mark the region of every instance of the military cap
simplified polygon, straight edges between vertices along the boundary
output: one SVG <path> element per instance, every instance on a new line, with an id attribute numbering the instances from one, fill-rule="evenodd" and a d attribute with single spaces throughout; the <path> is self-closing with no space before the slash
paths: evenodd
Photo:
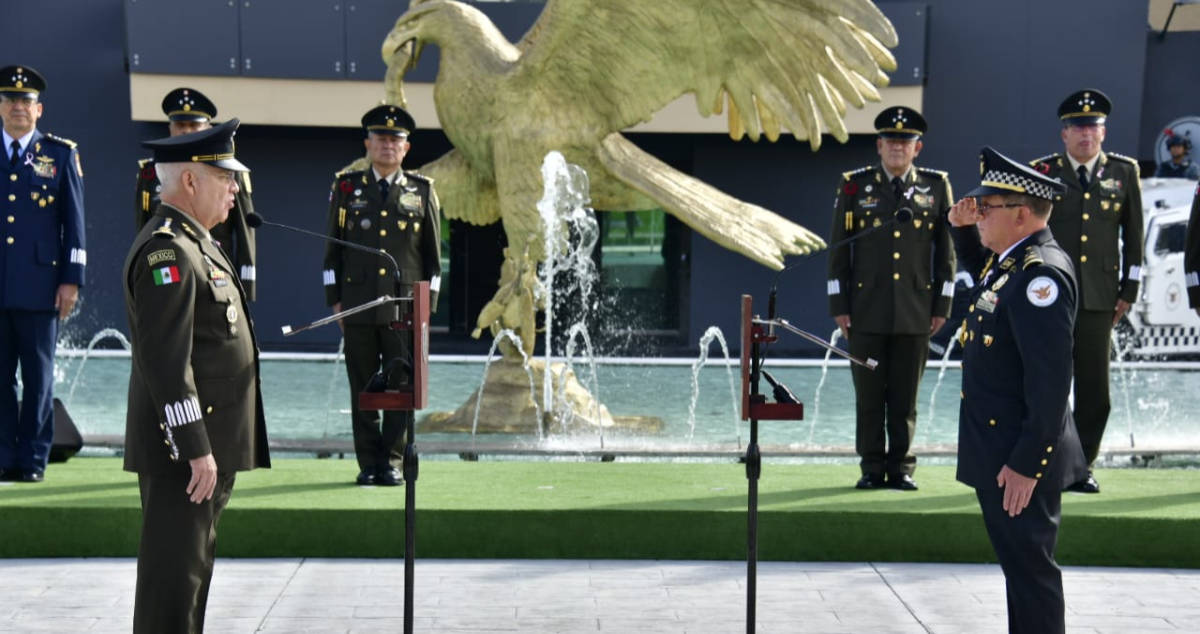
<path id="1" fill-rule="evenodd" d="M 373 108 L 363 115 L 361 122 L 366 131 L 381 134 L 389 134 L 407 137 L 416 126 L 413 117 L 402 108 L 392 105 L 381 105 Z"/>
<path id="2" fill-rule="evenodd" d="M 214 119 L 217 113 L 217 109 L 213 102 L 198 90 L 185 87 L 181 87 L 168 92 L 162 102 L 162 111 L 173 121 L 204 121 Z"/>
<path id="3" fill-rule="evenodd" d="M 1065 125 L 1089 125 L 1105 123 L 1106 117 L 1111 113 L 1112 105 L 1111 100 L 1101 91 L 1094 89 L 1084 89 L 1071 94 L 1061 103 L 1058 109 L 1058 116 Z"/>
<path id="4" fill-rule="evenodd" d="M 980 154 L 981 162 L 981 184 L 965 195 L 969 197 L 980 197 L 990 195 L 1006 195 L 1016 193 L 1052 201 L 1060 200 L 1067 189 L 1059 179 L 1052 179 L 1036 171 L 1001 154 L 989 146 L 982 149 Z"/>
<path id="5" fill-rule="evenodd" d="M 233 138 L 240 123 L 239 119 L 235 118 L 220 125 L 193 133 L 143 142 L 143 146 L 153 150 L 155 163 L 177 163 L 198 162 L 233 171 L 248 172 L 248 168 L 235 158 Z"/>
<path id="6" fill-rule="evenodd" d="M 1185 148 L 1185 150 L 1190 150 L 1191 144 L 1190 139 L 1181 135 L 1169 135 L 1166 141 L 1166 146 L 1169 148 L 1175 146 L 1181 146 Z"/>
<path id="7" fill-rule="evenodd" d="M 7 95 L 18 93 L 34 97 L 46 89 L 46 82 L 42 75 L 30 67 L 13 65 L 0 68 L 0 93 Z"/>
<path id="8" fill-rule="evenodd" d="M 885 109 L 875 118 L 874 123 L 878 134 L 885 138 L 910 139 L 918 139 L 927 131 L 926 121 L 920 113 L 914 109 L 900 106 L 894 106 Z"/>

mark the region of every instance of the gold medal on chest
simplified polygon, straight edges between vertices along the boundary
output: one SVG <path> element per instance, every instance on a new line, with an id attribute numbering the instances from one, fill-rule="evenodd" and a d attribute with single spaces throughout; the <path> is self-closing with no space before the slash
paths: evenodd
<path id="1" fill-rule="evenodd" d="M 997 291 L 1008 281 L 1009 277 L 1009 273 L 1004 273 L 992 284 L 991 289 L 993 291 Z"/>

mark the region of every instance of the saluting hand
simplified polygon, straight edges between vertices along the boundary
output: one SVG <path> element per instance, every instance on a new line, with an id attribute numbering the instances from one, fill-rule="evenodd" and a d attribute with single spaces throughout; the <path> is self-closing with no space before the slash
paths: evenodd
<path id="1" fill-rule="evenodd" d="M 191 468 L 191 478 L 186 489 L 190 501 L 197 504 L 212 498 L 217 477 L 217 467 L 214 456 L 210 453 L 203 456 L 189 460 L 189 464 Z"/>
<path id="2" fill-rule="evenodd" d="M 1038 479 L 1027 477 L 1015 471 L 1004 465 L 997 477 L 998 486 L 1005 489 L 1003 497 L 1003 508 L 1012 518 L 1018 515 L 1028 506 Z"/>
<path id="3" fill-rule="evenodd" d="M 951 225 L 955 227 L 960 227 L 973 225 L 977 223 L 981 216 L 978 212 L 976 199 L 972 197 L 968 197 L 960 200 L 953 205 L 948 214 L 948 219 Z"/>

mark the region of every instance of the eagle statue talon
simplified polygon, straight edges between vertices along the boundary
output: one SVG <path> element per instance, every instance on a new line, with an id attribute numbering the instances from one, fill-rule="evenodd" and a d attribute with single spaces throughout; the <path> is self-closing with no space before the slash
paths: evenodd
<path id="1" fill-rule="evenodd" d="M 536 340 L 536 312 L 538 304 L 533 294 L 537 283 L 536 268 L 528 256 L 527 250 L 521 257 L 513 257 L 509 248 L 505 248 L 498 290 L 493 297 L 481 310 L 471 337 L 478 339 L 482 334 L 483 329 L 487 328 L 494 337 L 506 329 L 514 332 L 520 340 L 520 347 L 524 357 L 532 357 Z M 506 339 L 500 343 L 503 354 L 508 358 L 518 353 L 514 343 Z"/>

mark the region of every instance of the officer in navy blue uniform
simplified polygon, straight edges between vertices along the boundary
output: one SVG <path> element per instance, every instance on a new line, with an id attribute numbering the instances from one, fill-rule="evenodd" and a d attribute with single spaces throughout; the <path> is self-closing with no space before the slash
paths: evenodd
<path id="1" fill-rule="evenodd" d="M 1048 634 L 1065 631 L 1065 608 L 1060 571 L 1054 559 L 1063 486 L 1086 476 L 1086 465 L 1068 404 L 1073 368 L 1072 347 L 1078 292 L 1072 261 L 1054 239 L 1047 223 L 1053 203 L 1065 190 L 1064 185 L 1008 158 L 987 147 L 981 154 L 981 185 L 952 207 L 949 217 L 959 260 L 980 281 L 973 287 L 963 335 L 963 382 L 960 409 L 957 479 L 975 489 L 988 534 L 1006 577 L 1009 631 Z"/>
<path id="2" fill-rule="evenodd" d="M 39 99 L 47 84 L 41 75 L 27 66 L 0 67 L 0 117 L 3 121 L 4 160 L 0 160 L 0 180 L 3 184 L 3 236 L 0 240 L 0 370 L 8 384 L 0 393 L 0 480 L 42 482 L 53 436 L 53 362 L 59 322 L 67 317 L 75 305 L 84 276 L 86 262 L 82 172 L 75 142 L 39 131 L 36 124 L 44 109 Z M 19 360 L 24 388 L 19 414 L 16 396 L 16 371 Z"/>

